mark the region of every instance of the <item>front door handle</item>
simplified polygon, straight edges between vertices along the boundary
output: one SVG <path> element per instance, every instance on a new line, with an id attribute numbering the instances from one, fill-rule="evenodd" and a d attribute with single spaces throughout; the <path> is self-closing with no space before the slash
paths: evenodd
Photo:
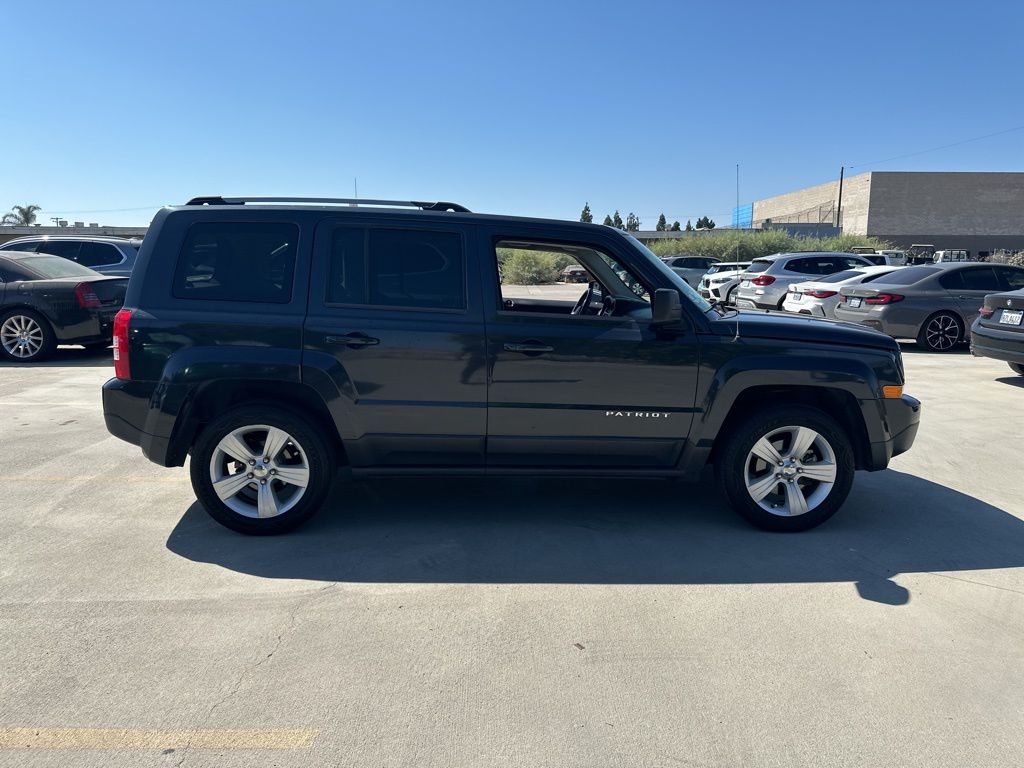
<path id="1" fill-rule="evenodd" d="M 504 343 L 502 348 L 506 351 L 527 354 L 540 354 L 554 351 L 553 347 L 537 341 L 530 340 L 525 342 L 509 343 Z"/>
<path id="2" fill-rule="evenodd" d="M 379 338 L 371 337 L 361 332 L 353 332 L 348 334 L 338 336 L 330 335 L 326 336 L 326 342 L 329 344 L 343 344 L 350 348 L 358 348 L 380 344 Z"/>

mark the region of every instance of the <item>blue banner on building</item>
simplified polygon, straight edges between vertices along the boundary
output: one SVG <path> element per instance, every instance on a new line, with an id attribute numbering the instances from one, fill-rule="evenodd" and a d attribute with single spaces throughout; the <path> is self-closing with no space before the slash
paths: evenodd
<path id="1" fill-rule="evenodd" d="M 733 208 L 732 224 L 733 228 L 751 228 L 753 219 L 753 203 L 752 203 Z"/>

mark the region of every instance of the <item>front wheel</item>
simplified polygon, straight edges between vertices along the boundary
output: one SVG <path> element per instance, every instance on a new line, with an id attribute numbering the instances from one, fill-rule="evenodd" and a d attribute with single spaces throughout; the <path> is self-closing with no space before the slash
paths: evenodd
<path id="1" fill-rule="evenodd" d="M 824 522 L 840 508 L 851 490 L 855 466 L 853 452 L 849 438 L 836 422 L 826 414 L 814 408 L 793 406 L 780 408 L 767 415 L 750 417 L 729 433 L 716 460 L 716 472 L 720 483 L 735 510 L 755 526 L 772 531 L 792 532 L 810 529 Z"/>
<path id="2" fill-rule="evenodd" d="M 289 411 L 272 407 L 244 406 L 228 413 L 208 425 L 201 433 L 193 449 L 190 470 L 192 484 L 197 497 L 210 516 L 226 527 L 243 533 L 260 535 L 281 533 L 295 528 L 314 514 L 323 503 L 333 478 L 335 467 L 331 451 L 318 432 L 302 417 Z"/>

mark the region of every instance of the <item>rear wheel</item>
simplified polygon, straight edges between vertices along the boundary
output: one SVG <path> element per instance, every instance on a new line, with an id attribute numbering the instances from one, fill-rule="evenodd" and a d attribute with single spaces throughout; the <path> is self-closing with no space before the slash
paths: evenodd
<path id="1" fill-rule="evenodd" d="M 959 317 L 951 313 L 942 312 L 929 317 L 921 327 L 917 339 L 917 344 L 935 352 L 951 352 L 963 337 L 963 325 Z"/>
<path id="2" fill-rule="evenodd" d="M 849 494 L 855 468 L 852 446 L 848 437 L 831 417 L 815 408 L 790 406 L 779 408 L 768 415 L 751 417 L 730 432 L 716 460 L 716 474 L 734 509 L 751 523 L 766 530 L 788 532 L 807 530 L 821 524 L 838 510 Z"/>
<path id="3" fill-rule="evenodd" d="M 313 515 L 323 503 L 333 478 L 335 467 L 331 451 L 318 432 L 302 417 L 289 411 L 272 407 L 246 406 L 230 412 L 213 422 L 202 431 L 194 447 L 190 469 L 192 484 L 197 497 L 210 516 L 227 527 L 243 533 L 260 535 L 281 533 L 296 527 Z"/>
<path id="4" fill-rule="evenodd" d="M 33 362 L 44 359 L 53 353 L 56 347 L 56 337 L 48 321 L 38 313 L 28 309 L 13 309 L 0 316 L 0 355 L 9 360 L 21 362 Z"/>
<path id="5" fill-rule="evenodd" d="M 1009 363 L 1009 367 L 1016 373 L 1020 375 L 1024 376 L 1024 365 L 1016 363 Z"/>

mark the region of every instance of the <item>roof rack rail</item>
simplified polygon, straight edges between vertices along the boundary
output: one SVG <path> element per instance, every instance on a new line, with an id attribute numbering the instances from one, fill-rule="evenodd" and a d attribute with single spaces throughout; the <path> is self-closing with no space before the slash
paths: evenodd
<path id="1" fill-rule="evenodd" d="M 470 213 L 469 209 L 459 204 L 448 202 L 399 201 L 392 200 L 345 198 L 293 197 L 236 197 L 203 196 L 192 198 L 186 205 L 243 205 L 247 203 L 297 203 L 332 204 L 357 206 L 365 205 L 378 206 L 410 207 L 428 211 L 444 211 L 464 213 Z"/>

